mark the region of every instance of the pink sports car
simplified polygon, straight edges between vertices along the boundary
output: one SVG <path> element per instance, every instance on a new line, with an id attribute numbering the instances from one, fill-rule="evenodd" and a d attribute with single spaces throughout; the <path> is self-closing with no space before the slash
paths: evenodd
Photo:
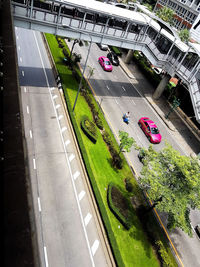
<path id="1" fill-rule="evenodd" d="M 148 139 L 151 143 L 160 143 L 161 141 L 162 136 L 161 135 L 159 132 L 159 131 L 155 123 L 147 117 L 143 117 L 139 119 L 138 123 L 140 127 L 144 132 Z"/>
<path id="2" fill-rule="evenodd" d="M 112 64 L 111 64 L 109 59 L 107 57 L 103 56 L 102 56 L 98 58 L 98 61 L 99 63 L 105 71 L 112 71 Z"/>

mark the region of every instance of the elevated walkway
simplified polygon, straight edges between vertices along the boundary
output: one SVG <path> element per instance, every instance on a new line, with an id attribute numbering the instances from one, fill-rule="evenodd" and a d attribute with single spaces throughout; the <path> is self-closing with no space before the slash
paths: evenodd
<path id="1" fill-rule="evenodd" d="M 171 34 L 167 31 L 151 18 L 144 14 L 138 12 L 122 9 L 108 4 L 95 1 L 88 1 L 84 0 L 80 2 L 76 0 L 60 1 L 53 1 L 41 2 L 36 0 L 32 1 L 24 0 L 17 0 L 12 1 L 14 24 L 17 26 L 67 37 L 100 43 L 104 43 L 113 46 L 142 51 L 143 53 L 153 65 L 161 68 L 172 77 L 176 76 L 185 83 L 190 93 L 191 98 L 195 114 L 196 120 L 200 123 L 200 88 L 199 84 L 200 76 L 200 54 L 195 47 L 190 47 L 183 43 Z"/>

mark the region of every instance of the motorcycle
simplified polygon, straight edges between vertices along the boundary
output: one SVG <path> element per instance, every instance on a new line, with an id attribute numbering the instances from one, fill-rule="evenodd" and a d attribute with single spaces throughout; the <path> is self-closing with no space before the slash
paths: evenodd
<path id="1" fill-rule="evenodd" d="M 128 124 L 129 124 L 129 117 L 125 116 L 127 115 L 125 113 L 123 116 L 123 121 Z"/>

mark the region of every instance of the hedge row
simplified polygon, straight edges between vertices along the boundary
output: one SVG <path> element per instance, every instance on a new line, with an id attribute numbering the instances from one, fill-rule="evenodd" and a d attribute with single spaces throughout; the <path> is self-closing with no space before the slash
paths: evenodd
<path id="1" fill-rule="evenodd" d="M 103 130 L 103 123 L 100 117 L 99 118 L 99 113 L 96 109 L 95 105 L 93 101 L 93 97 L 92 97 L 87 89 L 82 89 L 81 91 L 82 97 L 83 95 L 86 100 L 90 108 L 93 115 L 93 120 L 94 118 L 95 123 L 100 130 Z"/>
<path id="2" fill-rule="evenodd" d="M 110 136 L 109 133 L 107 133 L 104 129 L 104 133 L 103 131 L 102 136 L 104 141 L 107 145 L 109 149 L 110 155 L 111 153 L 113 167 L 116 167 L 118 169 L 122 169 L 123 165 L 123 161 L 119 153 L 115 148 L 112 141 Z"/>
<path id="3" fill-rule="evenodd" d="M 94 143 L 96 143 L 97 139 L 97 137 L 95 125 L 94 123 L 90 122 L 88 117 L 84 117 L 81 122 L 81 128 L 87 137 Z M 86 125 L 86 121 L 87 122 L 90 124 L 89 127 Z M 94 129 L 94 130 L 92 129 L 93 127 Z"/>
<path id="4" fill-rule="evenodd" d="M 130 229 L 132 225 L 132 221 L 127 218 L 126 218 L 123 216 L 118 208 L 118 207 L 115 206 L 112 199 L 112 191 L 114 187 L 120 192 L 118 193 L 123 195 L 121 191 L 116 187 L 117 186 L 112 183 L 111 182 L 108 186 L 107 197 L 108 204 L 110 209 L 113 213 L 115 216 L 125 228 L 125 229 L 129 230 Z M 127 199 L 123 196 L 124 197 L 124 201 L 127 202 Z"/>

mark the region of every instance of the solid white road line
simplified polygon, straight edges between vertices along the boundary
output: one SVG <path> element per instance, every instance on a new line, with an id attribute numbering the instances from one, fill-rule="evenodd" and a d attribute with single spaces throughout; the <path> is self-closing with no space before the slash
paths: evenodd
<path id="1" fill-rule="evenodd" d="M 89 212 L 84 219 L 85 225 L 86 226 L 87 226 L 92 217 L 92 216 Z"/>
<path id="2" fill-rule="evenodd" d="M 49 266 L 48 263 L 47 250 L 45 246 L 44 248 L 45 260 L 45 264 L 46 266 L 44 267 L 48 267 Z"/>
<path id="3" fill-rule="evenodd" d="M 76 180 L 80 174 L 80 172 L 78 171 L 76 171 L 73 176 L 74 178 L 74 180 Z"/>
<path id="4" fill-rule="evenodd" d="M 94 256 L 99 246 L 99 240 L 95 240 L 91 248 L 93 256 Z"/>

